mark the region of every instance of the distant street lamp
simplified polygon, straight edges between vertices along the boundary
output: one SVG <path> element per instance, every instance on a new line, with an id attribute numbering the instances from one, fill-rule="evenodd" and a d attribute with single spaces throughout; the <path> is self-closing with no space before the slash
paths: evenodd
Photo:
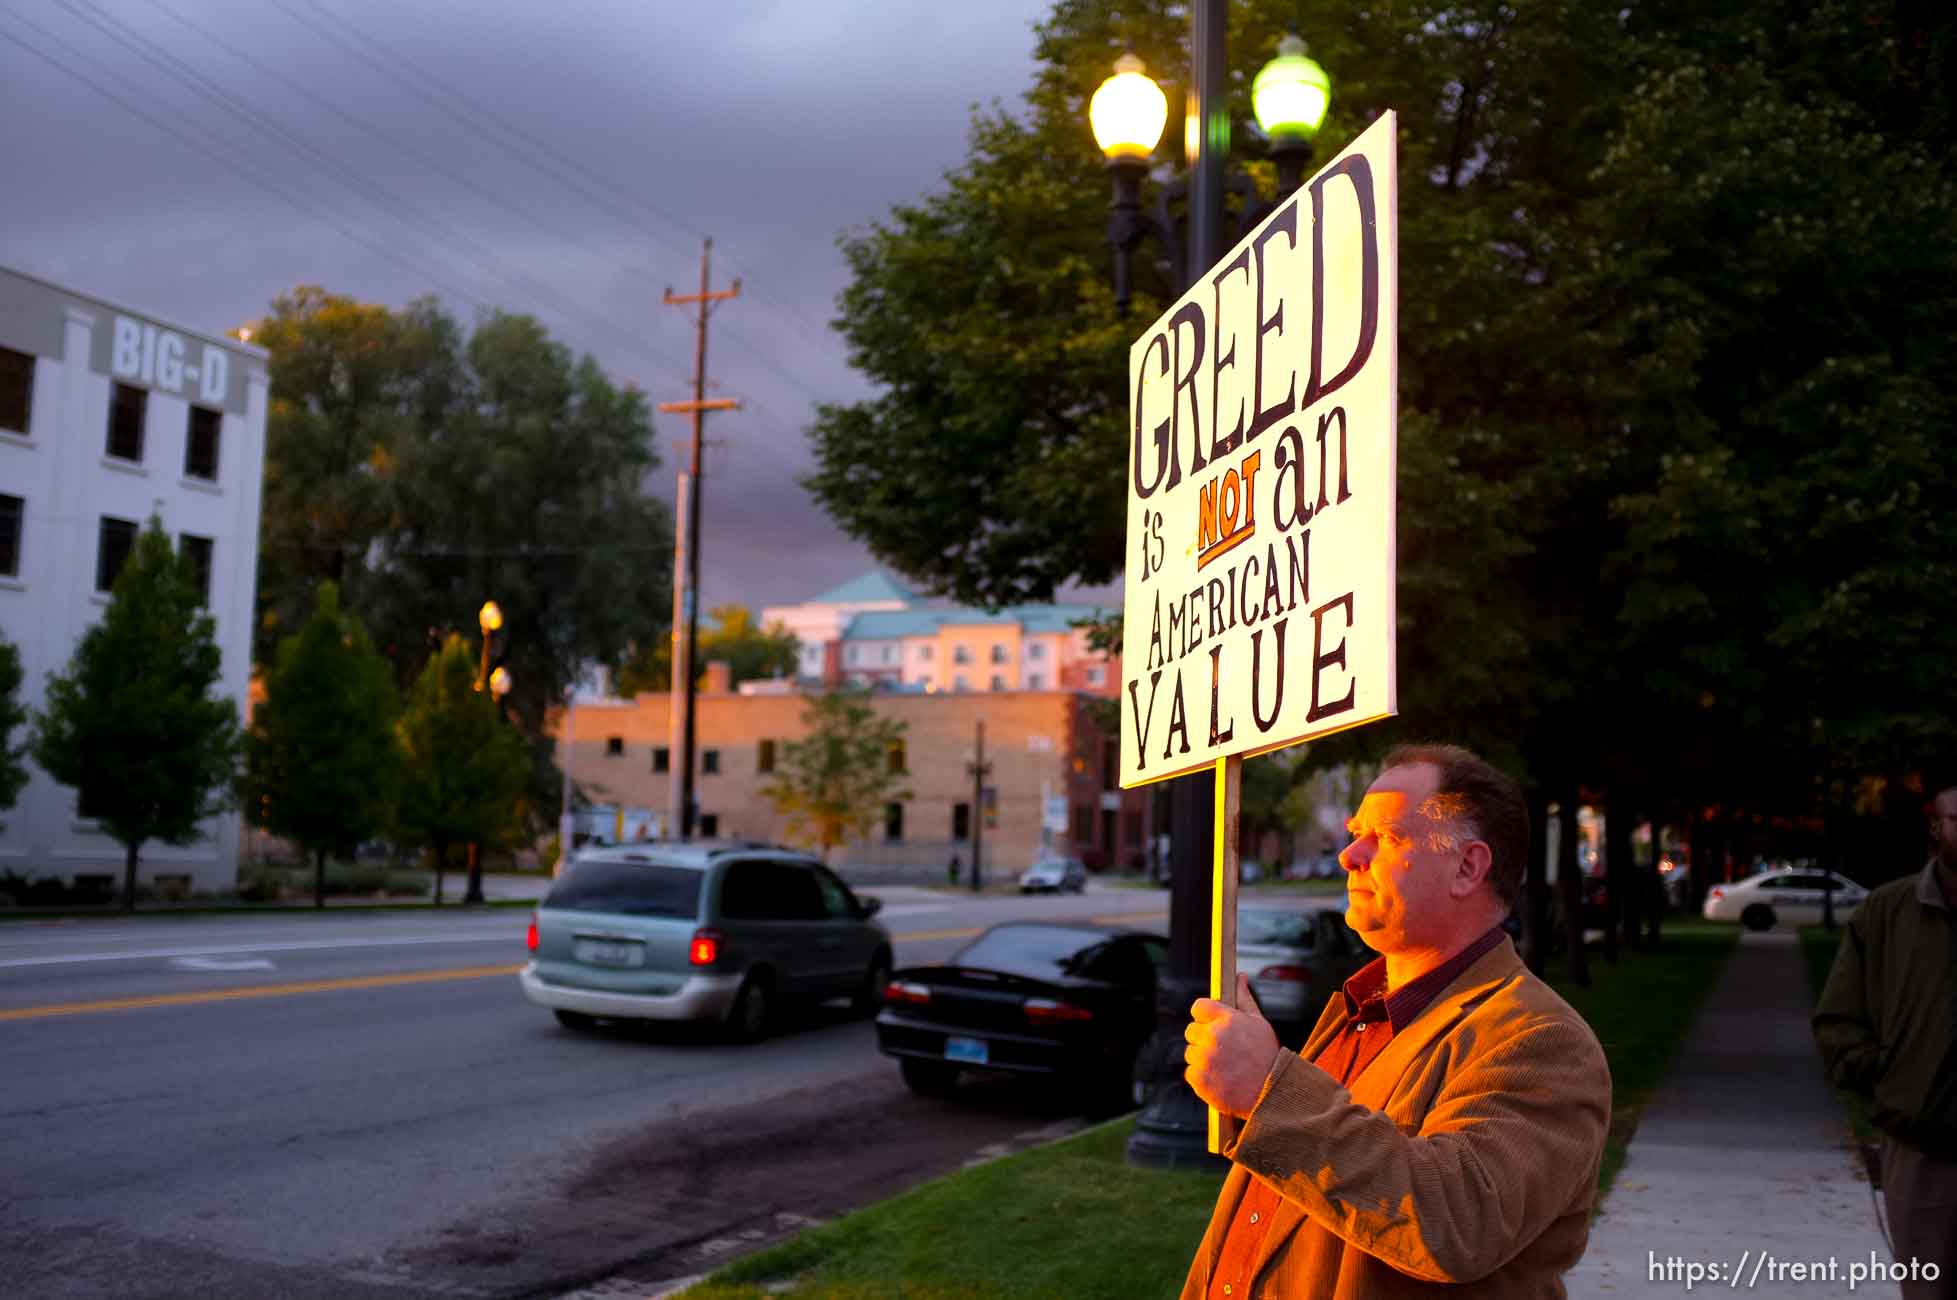
<path id="1" fill-rule="evenodd" d="M 498 665 L 492 672 L 490 665 L 492 641 L 504 622 L 502 611 L 494 600 L 485 602 L 479 611 L 479 627 L 481 631 L 481 650 L 478 675 L 473 688 L 479 692 L 487 688 L 499 704 L 512 688 L 512 678 L 507 669 Z M 479 845 L 472 841 L 468 849 L 468 883 L 463 903 L 480 903 L 485 901 L 482 889 Z"/>
<path id="2" fill-rule="evenodd" d="M 1251 178 L 1226 171 L 1230 131 L 1226 90 L 1225 0 L 1191 0 L 1192 113 L 1184 131 L 1189 175 L 1162 184 L 1154 217 L 1142 212 L 1141 187 L 1166 123 L 1166 99 L 1132 54 L 1124 54 L 1089 104 L 1090 125 L 1108 161 L 1114 194 L 1108 236 L 1116 251 L 1114 283 L 1116 306 L 1125 313 L 1130 301 L 1132 253 L 1145 237 L 1158 241 L 1170 264 L 1173 294 L 1181 295 L 1224 254 L 1229 242 L 1223 235 L 1223 199 L 1227 190 L 1240 196 L 1239 239 L 1298 189 L 1312 157 L 1312 141 L 1330 106 L 1330 79 L 1292 32 L 1253 81 L 1252 103 L 1280 179 L 1275 200 L 1266 203 Z M 1208 993 L 1213 839 L 1216 832 L 1215 776 L 1203 771 L 1167 782 L 1169 808 L 1170 966 L 1158 986 L 1157 1031 L 1144 1055 L 1149 1091 L 1128 1146 L 1129 1162 L 1156 1167 L 1207 1166 L 1218 1162 L 1207 1150 L 1208 1111 L 1183 1078 L 1183 1032 L 1192 1000 Z M 1186 221 L 1177 221 L 1171 205 L 1186 198 Z"/>

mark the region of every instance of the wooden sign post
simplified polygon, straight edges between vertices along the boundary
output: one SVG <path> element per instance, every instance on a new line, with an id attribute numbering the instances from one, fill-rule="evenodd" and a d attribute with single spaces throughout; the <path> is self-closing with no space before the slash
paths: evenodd
<path id="1" fill-rule="evenodd" d="M 1241 760 L 1388 716 L 1396 711 L 1397 223 L 1396 116 L 1389 111 L 1285 201 L 1154 322 L 1130 350 L 1127 559 L 1124 603 L 1121 784 L 1129 788 L 1213 767 L 1217 809 L 1211 937 L 1211 996 L 1233 1001 Z M 1211 1150 L 1219 1150 L 1229 1135 L 1211 1112 Z"/>

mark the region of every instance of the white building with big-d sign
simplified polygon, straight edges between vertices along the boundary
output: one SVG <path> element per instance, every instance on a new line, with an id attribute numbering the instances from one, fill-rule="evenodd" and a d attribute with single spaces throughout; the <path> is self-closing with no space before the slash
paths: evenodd
<path id="1" fill-rule="evenodd" d="M 22 698 L 31 711 L 42 707 L 48 675 L 64 670 L 83 632 L 100 617 L 117 574 L 152 514 L 196 566 L 224 658 L 220 689 L 243 713 L 249 681 L 268 386 L 266 353 L 234 339 L 189 328 L 0 267 L 0 632 L 19 649 L 23 668 Z M 30 764 L 31 777 L 13 809 L 0 811 L 0 875 L 121 878 L 123 849 L 87 817 L 74 790 L 58 785 Z M 240 819 L 235 813 L 208 820 L 200 840 L 180 847 L 150 842 L 142 850 L 138 881 L 165 893 L 226 887 L 235 881 Z"/>

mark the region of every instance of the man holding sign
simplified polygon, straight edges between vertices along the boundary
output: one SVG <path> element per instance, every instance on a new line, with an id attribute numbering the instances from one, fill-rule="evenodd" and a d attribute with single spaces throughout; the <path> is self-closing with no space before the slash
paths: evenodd
<path id="1" fill-rule="evenodd" d="M 1510 1297 L 1562 1297 L 1561 1275 L 1581 1258 L 1610 1112 L 1610 1078 L 1601 1047 L 1578 1013 L 1524 967 L 1500 925 L 1520 891 L 1528 843 L 1527 809 L 1513 780 L 1466 750 L 1450 746 L 1405 746 L 1393 751 L 1347 826 L 1353 840 L 1339 857 L 1348 877 L 1347 921 L 1380 956 L 1334 995 L 1300 1053 L 1283 1050 L 1238 976 L 1235 1007 L 1207 998 L 1195 1002 L 1186 1051 L 1189 1084 L 1210 1106 L 1245 1123 L 1224 1153 L 1234 1163 L 1182 1293 L 1184 1300 L 1244 1300 L 1256 1296 L 1349 1300 L 1445 1294 Z"/>

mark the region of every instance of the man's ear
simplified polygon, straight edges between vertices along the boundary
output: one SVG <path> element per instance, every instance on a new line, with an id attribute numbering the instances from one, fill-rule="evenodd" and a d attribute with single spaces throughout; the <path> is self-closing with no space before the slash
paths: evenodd
<path id="1" fill-rule="evenodd" d="M 1492 851 L 1486 842 L 1479 840 L 1471 840 L 1463 847 L 1462 854 L 1450 884 L 1450 894 L 1455 897 L 1465 897 L 1487 881 L 1492 868 Z"/>

